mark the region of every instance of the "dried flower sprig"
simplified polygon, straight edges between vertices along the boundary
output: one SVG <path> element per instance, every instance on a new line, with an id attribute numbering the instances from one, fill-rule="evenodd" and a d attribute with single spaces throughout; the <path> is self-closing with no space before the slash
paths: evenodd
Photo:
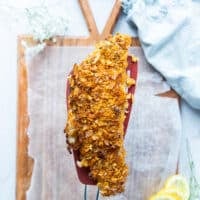
<path id="1" fill-rule="evenodd" d="M 44 49 L 46 45 L 46 41 L 52 39 L 53 42 L 56 42 L 54 38 L 56 36 L 63 36 L 67 34 L 68 26 L 69 22 L 68 20 L 68 16 L 64 15 L 63 13 L 61 16 L 59 12 L 56 13 L 48 7 L 43 3 L 42 4 L 37 6 L 24 8 L 19 8 L 8 5 L 4 5 L 0 4 L 0 12 L 3 12 L 5 16 L 9 16 L 10 24 L 19 26 L 25 28 L 26 32 L 27 33 L 31 35 L 32 35 L 33 39 L 39 43 L 35 46 L 30 46 L 25 42 L 27 41 L 23 41 L 23 45 L 26 50 L 28 50 L 27 54 L 34 55 L 40 52 Z"/>
<path id="2" fill-rule="evenodd" d="M 186 144 L 187 151 L 188 157 L 188 159 L 190 171 L 190 196 L 189 200 L 199 200 L 200 198 L 200 185 L 196 177 L 195 169 L 195 165 L 193 160 L 191 150 L 189 145 L 189 141 L 187 139 Z"/>
<path id="3" fill-rule="evenodd" d="M 34 39 L 40 41 L 38 42 L 43 42 L 46 40 L 48 40 L 57 35 L 62 36 L 67 34 L 68 26 L 68 21 L 67 17 L 61 16 L 57 16 L 49 11 L 49 9 L 44 5 L 40 7 L 26 8 L 25 11 L 25 15 L 27 19 L 29 25 L 30 33 L 33 35 Z"/>

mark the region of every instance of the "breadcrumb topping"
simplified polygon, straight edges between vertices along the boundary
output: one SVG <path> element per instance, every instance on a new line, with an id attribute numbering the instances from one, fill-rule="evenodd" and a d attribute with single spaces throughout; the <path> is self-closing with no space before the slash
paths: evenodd
<path id="1" fill-rule="evenodd" d="M 127 35 L 117 33 L 115 36 L 110 36 L 107 40 L 98 42 L 94 51 L 84 60 L 79 64 L 75 64 L 73 68 L 72 74 L 68 77 L 69 81 L 70 93 L 68 97 L 68 117 L 65 130 L 68 144 L 71 149 L 79 150 L 80 154 L 80 161 L 76 162 L 79 167 L 90 167 L 90 177 L 96 181 L 102 195 L 107 196 L 116 194 L 124 191 L 124 186 L 128 173 L 128 168 L 125 159 L 126 154 L 123 141 L 124 141 L 124 122 L 128 101 L 132 96 L 127 94 L 126 88 L 135 83 L 135 80 L 131 79 L 126 73 L 126 69 L 128 65 L 127 59 L 128 55 L 128 48 L 131 44 L 131 38 Z"/>

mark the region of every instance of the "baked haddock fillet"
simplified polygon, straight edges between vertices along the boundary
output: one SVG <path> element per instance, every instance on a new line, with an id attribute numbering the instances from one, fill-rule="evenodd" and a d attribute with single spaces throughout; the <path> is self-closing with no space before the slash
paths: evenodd
<path id="1" fill-rule="evenodd" d="M 107 196 L 123 192 L 125 183 L 128 173 L 128 167 L 125 160 L 126 153 L 124 146 L 124 121 L 128 106 L 128 99 L 132 98 L 132 95 L 127 93 L 127 88 L 136 83 L 135 80 L 130 78 L 127 74 L 126 70 L 128 65 L 127 59 L 128 55 L 128 49 L 131 44 L 131 39 L 128 35 L 118 34 L 111 36 L 106 40 L 96 43 L 95 49 L 88 57 L 79 64 L 75 64 L 71 74 L 69 77 L 69 90 L 70 92 L 68 98 L 68 117 L 65 130 L 68 146 L 71 149 L 80 151 L 80 159 L 76 164 L 80 167 L 88 167 L 90 170 L 90 176 L 97 184 L 102 195 Z M 136 61 L 136 59 L 133 55 L 132 59 Z"/>

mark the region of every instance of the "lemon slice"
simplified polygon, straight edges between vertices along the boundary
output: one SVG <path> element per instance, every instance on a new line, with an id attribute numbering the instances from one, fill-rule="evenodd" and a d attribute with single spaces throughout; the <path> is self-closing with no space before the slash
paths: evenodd
<path id="1" fill-rule="evenodd" d="M 166 194 L 168 193 L 164 194 L 166 193 L 161 194 L 161 192 L 159 195 L 159 193 L 155 195 L 154 195 L 149 199 L 152 200 L 180 200 L 182 199 L 177 196 L 172 194 Z"/>
<path id="2" fill-rule="evenodd" d="M 183 200 L 188 200 L 190 195 L 190 191 L 188 182 L 187 182 L 186 178 L 181 175 L 174 175 L 170 177 L 169 177 L 166 182 L 164 188 L 166 190 L 173 191 L 171 190 L 175 191 L 176 189 L 176 192 L 180 195 L 181 195 Z"/>
<path id="3" fill-rule="evenodd" d="M 160 195 L 164 194 L 168 194 L 172 195 L 176 197 L 176 199 L 184 200 L 184 198 L 183 193 L 178 191 L 176 188 L 172 187 L 170 188 L 166 188 L 161 190 L 156 194 Z"/>
<path id="4" fill-rule="evenodd" d="M 176 196 L 182 200 L 184 200 L 184 194 L 180 191 L 176 189 L 178 188 L 172 187 L 168 188 L 166 188 L 159 191 L 158 194 L 171 194 Z"/>

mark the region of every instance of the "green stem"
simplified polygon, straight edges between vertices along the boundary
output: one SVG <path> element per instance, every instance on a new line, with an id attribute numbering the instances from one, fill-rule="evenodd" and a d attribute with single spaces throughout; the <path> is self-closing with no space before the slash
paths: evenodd
<path id="1" fill-rule="evenodd" d="M 187 140 L 187 151 L 189 164 L 190 170 L 190 196 L 189 200 L 194 200 L 198 198 L 199 200 L 200 196 L 200 183 L 199 185 L 197 178 L 196 180 L 195 171 L 195 166 L 193 161 L 192 154 L 190 148 L 188 138 Z"/>

